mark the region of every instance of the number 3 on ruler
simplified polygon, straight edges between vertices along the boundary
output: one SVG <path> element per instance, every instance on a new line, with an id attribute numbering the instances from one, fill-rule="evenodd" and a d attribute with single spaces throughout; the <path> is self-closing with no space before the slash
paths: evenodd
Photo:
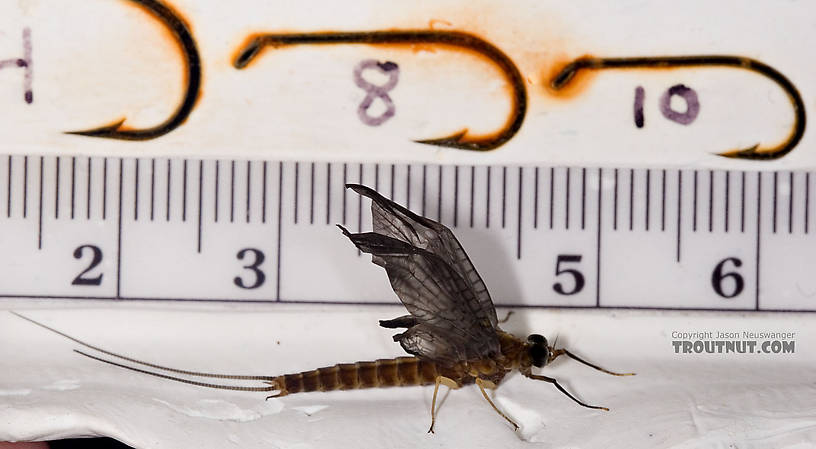
<path id="1" fill-rule="evenodd" d="M 266 277 L 264 273 L 260 268 L 265 259 L 264 253 L 258 249 L 252 248 L 246 248 L 239 251 L 236 256 L 238 260 L 244 260 L 248 253 L 252 253 L 253 257 L 251 262 L 247 265 L 243 266 L 244 269 L 251 270 L 254 275 L 254 281 L 250 284 L 248 286 L 240 276 L 236 276 L 233 281 L 235 285 L 243 289 L 256 289 L 263 285 Z"/>

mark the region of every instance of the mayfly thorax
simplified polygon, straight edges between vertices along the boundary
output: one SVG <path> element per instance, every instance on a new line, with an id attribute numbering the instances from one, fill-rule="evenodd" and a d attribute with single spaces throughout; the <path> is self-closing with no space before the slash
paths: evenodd
<path id="1" fill-rule="evenodd" d="M 124 356 L 87 343 L 22 315 L 18 316 L 69 339 L 89 349 L 113 358 L 109 359 L 80 350 L 76 352 L 90 358 L 130 370 L 166 379 L 210 388 L 239 391 L 272 392 L 271 397 L 280 397 L 295 393 L 400 386 L 434 385 L 429 433 L 434 429 L 437 392 L 441 384 L 453 389 L 474 383 L 492 408 L 518 430 L 518 425 L 495 406 L 485 390 L 495 388 L 510 371 L 517 370 L 527 378 L 548 382 L 581 406 L 596 409 L 609 410 L 604 407 L 589 405 L 574 397 L 553 378 L 533 373 L 533 369 L 542 367 L 563 355 L 605 373 L 620 376 L 634 373 L 615 373 L 583 360 L 566 349 L 550 345 L 544 336 L 534 334 L 522 339 L 501 330 L 493 303 L 484 283 L 452 231 L 440 223 L 418 215 L 362 185 L 350 184 L 346 187 L 372 200 L 373 232 L 353 233 L 338 225 L 343 233 L 361 251 L 372 255 L 372 262 L 386 269 L 392 288 L 410 314 L 379 322 L 381 327 L 405 330 L 393 337 L 411 356 L 363 362 L 347 363 L 297 373 L 274 376 L 235 375 L 197 372 L 165 367 Z M 263 385 L 253 386 L 230 385 L 186 379 L 176 375 L 183 375 L 214 379 L 257 381 Z"/>

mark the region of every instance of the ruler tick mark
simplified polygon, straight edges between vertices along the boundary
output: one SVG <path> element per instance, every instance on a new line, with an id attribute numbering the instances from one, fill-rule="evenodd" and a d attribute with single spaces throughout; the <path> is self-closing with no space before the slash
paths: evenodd
<path id="1" fill-rule="evenodd" d="M 437 218 L 440 223 L 442 223 L 442 200 L 443 178 L 443 166 L 438 164 L 437 189 Z"/>
<path id="2" fill-rule="evenodd" d="M 698 197 L 698 173 L 695 169 L 693 172 L 693 222 L 692 229 L 695 233 L 697 230 L 697 215 L 698 209 L 697 205 Z"/>
<path id="3" fill-rule="evenodd" d="M 151 170 L 150 201 L 150 221 L 154 221 L 155 197 L 155 158 L 151 158 Z"/>
<path id="4" fill-rule="evenodd" d="M 220 176 L 220 161 L 216 159 L 215 163 L 214 184 L 214 211 L 213 218 L 215 223 L 219 222 L 218 221 L 219 207 L 219 198 Z"/>
<path id="5" fill-rule="evenodd" d="M 59 200 L 60 194 L 59 196 L 60 182 L 60 156 L 57 156 L 55 160 L 55 189 L 54 212 L 54 218 L 57 219 L 59 218 Z"/>
<path id="6" fill-rule="evenodd" d="M 475 198 L 475 165 L 471 165 L 470 178 L 470 197 L 469 224 L 470 228 L 474 228 L 474 220 Z"/>
<path id="7" fill-rule="evenodd" d="M 121 281 L 122 249 L 122 213 L 123 183 L 123 177 L 124 159 L 119 157 L 118 189 L 117 226 L 117 264 L 116 268 L 117 272 L 116 279 L 116 298 L 121 298 Z"/>
<path id="8" fill-rule="evenodd" d="M 230 169 L 230 222 L 233 223 L 235 216 L 235 171 L 236 161 L 232 159 Z"/>
<path id="9" fill-rule="evenodd" d="M 326 225 L 330 225 L 331 200 L 331 179 L 332 165 L 329 161 L 326 165 L 327 176 L 326 181 Z"/>
<path id="10" fill-rule="evenodd" d="M 23 218 L 27 217 L 28 192 L 28 156 L 26 155 L 23 160 L 24 164 L 23 165 Z"/>
<path id="11" fill-rule="evenodd" d="M 724 230 L 726 233 L 729 231 L 730 205 L 730 171 L 725 171 L 725 182 L 724 205 Z"/>
<path id="12" fill-rule="evenodd" d="M 533 205 L 534 209 L 533 218 L 533 225 L 534 229 L 538 229 L 539 204 L 539 168 L 537 165 L 534 170 L 534 192 Z"/>
<path id="13" fill-rule="evenodd" d="M 411 203 L 411 178 L 412 180 L 411 172 L 411 168 L 412 168 L 411 164 L 406 164 L 406 206 L 410 211 Z"/>
<path id="14" fill-rule="evenodd" d="M 246 215 L 245 217 L 246 223 L 250 223 L 251 213 L 251 167 L 252 169 L 251 161 L 247 161 L 246 168 Z"/>
<path id="15" fill-rule="evenodd" d="M 107 180 L 108 176 L 107 175 L 108 171 L 107 166 L 108 168 L 107 162 L 108 158 L 104 156 L 103 161 L 103 175 L 102 198 L 102 219 L 106 221 L 107 201 Z"/>
<path id="16" fill-rule="evenodd" d="M 603 169 L 598 167 L 597 220 L 596 243 L 596 307 L 600 307 L 601 275 L 601 262 L 602 226 L 603 209 L 602 205 L 603 181 Z"/>
<path id="17" fill-rule="evenodd" d="M 676 236 L 676 262 L 679 263 L 681 259 L 681 244 L 682 222 L 682 193 L 683 191 L 682 186 L 683 186 L 682 182 L 683 174 L 682 170 L 678 169 L 677 172 L 678 177 L 677 188 L 677 213 Z"/>
<path id="18" fill-rule="evenodd" d="M 188 160 L 184 158 L 183 163 L 182 191 L 182 221 L 186 223 L 187 201 L 187 189 L 188 167 Z"/>
<path id="19" fill-rule="evenodd" d="M 629 230 L 632 231 L 634 223 L 634 207 L 635 209 L 634 200 L 634 187 L 635 183 L 634 174 L 634 169 L 629 169 L 629 205 Z"/>
<path id="20" fill-rule="evenodd" d="M 267 207 L 267 162 L 265 159 L 262 164 L 262 201 L 261 222 L 266 224 L 266 219 L 267 215 L 266 211 Z M 313 183 L 314 173 L 314 163 L 312 163 L 312 223 L 313 221 L 313 207 L 314 187 Z"/>
<path id="21" fill-rule="evenodd" d="M 279 164 L 278 202 L 277 239 L 277 249 L 276 280 L 276 301 L 281 301 L 281 283 L 282 279 L 281 272 L 281 259 L 282 237 L 282 213 L 283 191 L 283 162 L 281 161 Z M 345 172 L 345 163 L 344 165 L 344 174 Z"/>
<path id="22" fill-rule="evenodd" d="M 134 221 L 138 221 L 138 217 L 139 191 L 139 173 L 140 159 L 135 157 L 134 162 L 134 210 L 133 208 L 134 218 L 133 216 Z"/>
<path id="23" fill-rule="evenodd" d="M 772 233 L 776 234 L 777 230 L 777 195 L 778 183 L 777 181 L 778 173 L 774 171 L 773 176 L 773 191 L 772 214 Z"/>
<path id="24" fill-rule="evenodd" d="M 172 160 L 168 158 L 166 166 L 167 170 L 166 183 L 166 221 L 170 221 L 171 201 L 172 174 Z"/>
<path id="25" fill-rule="evenodd" d="M 664 168 L 661 172 L 661 231 L 665 231 L 666 227 L 666 171 Z"/>
<path id="26" fill-rule="evenodd" d="M 523 200 L 522 196 L 523 190 L 523 167 L 518 167 L 518 196 L 517 207 L 518 211 L 517 222 L 517 260 L 521 260 L 522 242 L 522 212 Z"/>
<path id="27" fill-rule="evenodd" d="M 581 229 L 583 230 L 585 229 L 586 213 L 586 168 L 582 168 L 581 173 L 582 173 L 581 178 Z"/>
<path id="28" fill-rule="evenodd" d="M 395 183 L 395 165 L 391 163 L 390 168 L 390 198 L 394 199 Z"/>
<path id="29" fill-rule="evenodd" d="M 613 230 L 617 230 L 618 216 L 618 170 L 616 167 L 614 170 L 614 182 L 613 205 Z"/>
<path id="30" fill-rule="evenodd" d="M 91 216 L 92 192 L 92 163 L 93 159 L 89 156 L 87 159 L 87 175 L 86 198 L 86 219 L 90 220 Z"/>
<path id="31" fill-rule="evenodd" d="M 76 157 L 71 157 L 71 186 L 70 209 L 70 218 L 73 220 L 75 217 L 75 203 L 76 169 Z"/>
<path id="32" fill-rule="evenodd" d="M 343 185 L 341 189 L 342 199 L 342 224 L 345 225 L 347 224 L 347 194 L 345 186 L 348 182 L 347 175 L 347 163 L 343 163 L 343 169 L 342 174 Z"/>
<path id="33" fill-rule="evenodd" d="M 7 165 L 8 163 L 7 170 L 7 218 L 11 218 L 11 213 L 12 183 L 12 175 L 13 159 L 11 155 L 9 155 Z"/>
<path id="34" fill-rule="evenodd" d="M 299 162 L 296 161 L 294 165 L 294 191 L 293 214 L 293 218 L 294 224 L 298 224 L 298 214 L 299 192 Z"/>
<path id="35" fill-rule="evenodd" d="M 459 192 L 459 167 L 457 164 L 454 168 L 454 205 L 453 222 L 453 226 L 456 227 L 458 226 L 458 206 L 459 200 L 458 202 Z"/>
<path id="36" fill-rule="evenodd" d="M 645 230 L 649 232 L 650 226 L 650 214 L 651 192 L 651 169 L 646 169 L 645 192 L 645 214 L 644 220 Z"/>
<path id="37" fill-rule="evenodd" d="M 554 167 L 550 168 L 549 205 L 549 229 L 553 230 L 554 224 L 554 201 L 555 179 L 555 171 Z"/>
<path id="38" fill-rule="evenodd" d="M 358 201 L 357 228 L 359 234 L 362 230 L 362 195 L 357 195 Z M 358 184 L 363 185 L 363 165 L 361 162 L 358 167 Z M 362 253 L 358 248 L 358 256 L 362 256 Z M 393 185 L 393 164 L 392 166 L 392 187 Z M 393 188 L 392 190 L 392 198 L 393 196 Z"/>
<path id="39" fill-rule="evenodd" d="M 486 203 L 485 224 L 486 228 L 490 228 L 490 207 L 491 203 L 490 199 L 491 195 L 491 166 L 487 165 L 486 168 Z"/>
<path id="40" fill-rule="evenodd" d="M 745 224 L 746 204 L 745 200 L 746 196 L 746 177 L 745 172 L 742 172 L 741 177 L 741 194 L 740 217 L 740 225 L 741 233 L 745 233 Z"/>
<path id="41" fill-rule="evenodd" d="M 570 215 L 570 181 L 571 171 L 569 167 L 565 167 L 565 229 L 569 231 Z"/>
<path id="42" fill-rule="evenodd" d="M 315 202 L 314 204 L 315 196 L 315 164 L 313 161 L 310 165 L 310 213 L 309 218 L 310 224 L 314 224 L 314 210 Z M 265 164 L 264 167 L 265 170 Z"/>
<path id="43" fill-rule="evenodd" d="M 757 202 L 756 235 L 756 255 L 755 259 L 756 263 L 755 268 L 755 310 L 760 310 L 760 270 L 761 262 L 760 258 L 761 238 L 761 212 L 762 190 L 762 172 L 757 172 Z"/>
<path id="44" fill-rule="evenodd" d="M 200 254 L 202 250 L 202 235 L 203 195 L 203 170 L 204 172 L 203 160 L 199 160 L 199 165 L 198 169 L 199 173 L 198 180 L 198 193 L 197 236 L 197 252 Z"/>
<path id="45" fill-rule="evenodd" d="M 789 173 L 789 193 L 788 216 L 788 229 L 789 233 L 793 233 L 793 221 L 794 199 L 794 191 L 795 193 L 794 185 L 794 174 L 791 170 Z"/>
<path id="46" fill-rule="evenodd" d="M 43 192 L 44 170 L 44 157 L 40 155 L 39 162 L 39 186 L 38 227 L 38 249 L 42 249 L 42 239 L 43 217 Z"/>
<path id="47" fill-rule="evenodd" d="M 502 206 L 501 219 L 501 226 L 504 230 L 506 223 L 506 193 L 507 171 L 507 167 L 503 165 L 502 170 L 502 191 L 501 202 Z"/>
<path id="48" fill-rule="evenodd" d="M 805 234 L 809 234 L 809 213 L 810 185 L 810 172 L 805 172 L 805 185 L 804 208 L 804 230 Z"/>
<path id="49" fill-rule="evenodd" d="M 713 232 L 714 202 L 714 174 L 713 170 L 709 170 L 709 182 L 708 215 L 708 228 L 709 232 Z"/>

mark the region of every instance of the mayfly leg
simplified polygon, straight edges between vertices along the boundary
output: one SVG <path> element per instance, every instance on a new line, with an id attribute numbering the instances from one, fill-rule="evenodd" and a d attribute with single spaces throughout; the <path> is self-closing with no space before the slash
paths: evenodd
<path id="1" fill-rule="evenodd" d="M 552 384 L 560 391 L 574 401 L 580 405 L 588 408 L 609 411 L 607 407 L 589 405 L 583 402 L 576 398 L 565 389 L 558 383 L 556 379 L 540 375 L 536 375 L 529 372 L 523 374 L 527 377 L 536 380 L 544 381 Z"/>
<path id="2" fill-rule="evenodd" d="M 494 410 L 507 421 L 514 426 L 514 430 L 518 430 L 519 426 L 510 418 L 497 408 L 493 401 L 490 398 L 484 388 L 494 389 L 497 387 L 493 382 L 479 378 L 476 378 L 476 384 L 479 388 L 484 397 Z"/>
<path id="3" fill-rule="evenodd" d="M 593 368 L 597 370 L 611 375 L 618 376 L 629 376 L 637 374 L 635 373 L 618 373 L 607 370 L 599 366 L 582 359 L 572 353 L 566 349 L 555 349 L 551 348 L 551 355 L 548 362 L 551 362 L 559 356 L 563 354 L 585 365 Z"/>
<path id="4" fill-rule="evenodd" d="M 437 395 L 440 384 L 444 385 L 452 389 L 457 389 L 461 386 L 452 379 L 442 376 L 437 376 L 435 380 L 435 384 L 431 408 L 431 415 L 432 421 L 428 433 L 435 433 L 434 429 L 436 414 L 436 403 Z"/>

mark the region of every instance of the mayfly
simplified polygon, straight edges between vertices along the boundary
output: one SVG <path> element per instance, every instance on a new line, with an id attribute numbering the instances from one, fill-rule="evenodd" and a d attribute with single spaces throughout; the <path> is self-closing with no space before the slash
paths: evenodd
<path id="1" fill-rule="evenodd" d="M 436 399 L 440 384 L 454 389 L 474 383 L 492 408 L 518 430 L 518 425 L 494 404 L 486 390 L 495 388 L 510 371 L 517 370 L 527 378 L 548 382 L 579 405 L 594 409 L 609 410 L 604 407 L 586 404 L 572 395 L 553 378 L 533 373 L 533 367 L 540 368 L 563 355 L 602 372 L 618 376 L 635 374 L 611 372 L 580 358 L 566 349 L 549 345 L 545 337 L 536 333 L 522 339 L 501 330 L 494 306 L 486 286 L 452 231 L 440 223 L 416 214 L 363 185 L 347 184 L 347 188 L 372 200 L 373 232 L 352 233 L 338 224 L 342 232 L 361 251 L 372 255 L 372 262 L 384 268 L 394 291 L 408 311 L 408 315 L 378 322 L 382 327 L 407 329 L 393 337 L 411 356 L 336 365 L 298 373 L 275 376 L 237 375 L 195 372 L 157 365 L 117 354 L 89 344 L 25 317 L 21 317 L 95 351 L 145 368 L 129 365 L 77 350 L 80 354 L 99 361 L 149 375 L 194 385 L 224 390 L 274 392 L 268 399 L 296 393 L 398 386 L 434 385 L 429 432 L 433 432 L 436 418 Z M 265 386 L 240 386 L 190 380 L 165 373 L 217 379 L 260 381 Z"/>

